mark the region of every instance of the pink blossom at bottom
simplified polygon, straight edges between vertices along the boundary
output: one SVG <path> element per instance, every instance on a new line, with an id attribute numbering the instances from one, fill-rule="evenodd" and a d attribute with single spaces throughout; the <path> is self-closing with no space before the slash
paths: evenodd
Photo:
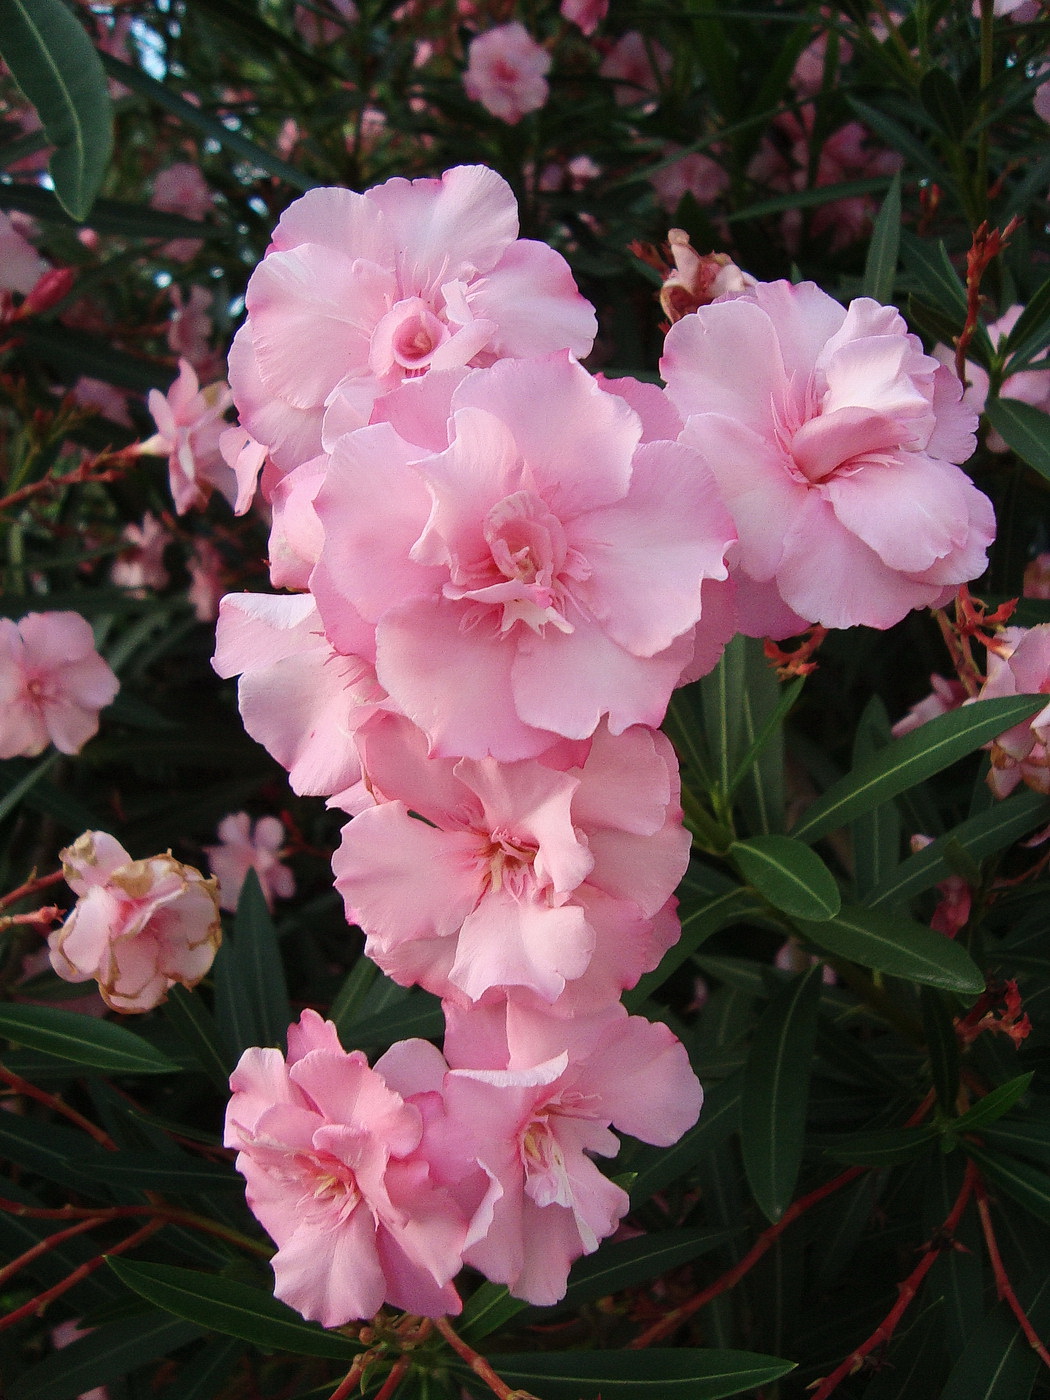
<path id="1" fill-rule="evenodd" d="M 62 979 L 76 983 L 94 978 L 106 1003 L 115 1010 L 127 1013 L 146 1012 L 164 1001 L 172 985 L 195 986 L 209 970 L 222 938 L 216 883 L 166 854 L 135 861 L 115 838 L 103 832 L 86 832 L 60 853 L 66 881 L 79 897 L 68 919 L 48 937 L 52 968 Z"/>
<path id="2" fill-rule="evenodd" d="M 666 1026 L 631 1016 L 619 1003 L 598 1013 L 562 1021 L 512 1005 L 466 1011 L 446 1006 L 448 1072 L 434 1048 L 415 1041 L 389 1051 L 383 1061 L 387 1078 L 403 1092 L 429 1090 L 433 1097 L 428 1139 L 431 1162 L 472 1215 L 463 1259 L 516 1295 L 540 1306 L 555 1303 L 564 1295 L 570 1263 L 614 1233 L 630 1202 L 625 1192 L 597 1169 L 592 1156 L 613 1157 L 620 1147 L 611 1126 L 656 1145 L 670 1146 L 697 1120 L 703 1096 L 684 1049 Z"/>
<path id="3" fill-rule="evenodd" d="M 38 755 L 52 742 L 61 753 L 76 754 L 99 729 L 99 711 L 112 702 L 120 688 L 116 676 L 95 649 L 93 631 L 81 614 L 63 611 L 30 613 L 18 622 L 0 617 L 0 758 Z"/>
<path id="4" fill-rule="evenodd" d="M 308 1009 L 289 1030 L 287 1059 L 277 1049 L 253 1048 L 245 1051 L 230 1080 L 232 1095 L 226 1114 L 225 1144 L 238 1150 L 237 1169 L 246 1177 L 248 1205 L 278 1246 L 272 1261 L 276 1297 L 326 1328 L 373 1316 L 385 1302 L 415 1314 L 433 1316 L 460 1312 L 460 1301 L 450 1281 L 460 1268 L 468 1222 L 448 1191 L 436 1182 L 421 1146 L 424 1125 L 421 1111 L 386 1081 L 380 1064 L 370 1069 L 363 1053 L 343 1051 L 334 1025 Z"/>
<path id="5" fill-rule="evenodd" d="M 253 823 L 246 811 L 225 816 L 218 826 L 219 845 L 203 847 L 213 874 L 219 881 L 220 907 L 231 911 L 236 909 L 244 882 L 250 869 L 255 870 L 268 907 L 272 908 L 275 898 L 288 899 L 293 895 L 295 884 L 293 872 L 278 859 L 285 840 L 284 827 L 276 817 L 264 816 Z"/>

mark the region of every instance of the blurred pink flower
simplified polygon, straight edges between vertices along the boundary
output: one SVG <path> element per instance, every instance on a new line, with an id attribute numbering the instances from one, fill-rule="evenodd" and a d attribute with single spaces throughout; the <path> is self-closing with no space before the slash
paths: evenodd
<path id="1" fill-rule="evenodd" d="M 1010 373 L 1012 355 L 1007 357 L 999 397 L 1013 399 L 1050 413 L 1050 353 L 1044 351 L 1029 368 L 1016 373 Z M 988 372 L 976 362 L 967 360 L 965 364 L 966 386 L 962 403 L 977 413 L 984 413 L 990 384 Z M 987 329 L 992 345 L 997 349 L 1010 333 L 1024 311 L 1023 305 L 1015 304 L 995 321 L 988 324 Z M 930 353 L 955 373 L 955 350 L 938 343 Z M 1003 454 L 1009 450 L 1007 443 L 994 429 L 989 428 L 985 442 L 990 451 Z"/>
<path id="2" fill-rule="evenodd" d="M 214 377 L 220 370 L 220 359 L 211 349 L 212 323 L 208 312 L 213 300 L 212 293 L 202 286 L 192 285 L 187 301 L 179 287 L 173 284 L 170 291 L 173 308 L 168 324 L 166 339 L 173 354 L 188 361 L 198 374 L 206 378 Z"/>
<path id="3" fill-rule="evenodd" d="M 110 573 L 111 581 L 118 586 L 141 593 L 146 588 L 161 589 L 169 582 L 170 576 L 164 565 L 164 551 L 173 538 L 167 527 L 150 512 L 146 512 L 140 525 L 129 523 L 121 533 L 126 546 L 114 561 Z"/>
<path id="4" fill-rule="evenodd" d="M 255 869 L 267 906 L 272 908 L 275 898 L 288 899 L 294 894 L 295 883 L 292 871 L 278 860 L 285 837 L 284 827 L 276 817 L 264 816 L 253 823 L 245 811 L 224 817 L 216 829 L 220 844 L 203 848 L 209 861 L 211 872 L 219 881 L 220 908 L 235 911 L 248 870 Z"/>
<path id="5" fill-rule="evenodd" d="M 687 315 L 669 328 L 661 367 L 670 395 L 686 422 L 681 441 L 692 445 L 718 481 L 739 533 L 739 578 L 775 587 L 784 603 L 800 617 L 827 627 L 890 627 L 913 608 L 941 604 L 956 586 L 983 573 L 995 523 L 991 504 L 957 465 L 973 453 L 975 416 L 960 403 L 961 388 L 951 372 L 927 355 L 896 309 L 861 297 L 846 309 L 814 284 L 765 283 Z"/>
<path id="6" fill-rule="evenodd" d="M 220 601 L 227 589 L 222 556 L 216 546 L 207 538 L 197 538 L 186 564 L 191 577 L 188 598 L 198 620 L 207 623 L 214 622 L 218 618 Z"/>
<path id="7" fill-rule="evenodd" d="M 1023 597 L 1050 600 L 1050 553 L 1045 552 L 1040 554 L 1026 566 L 1023 581 Z"/>
<path id="8" fill-rule="evenodd" d="M 702 206 L 714 203 L 729 187 L 729 177 L 723 166 L 707 155 L 695 152 L 684 155 L 672 163 L 663 165 L 652 177 L 652 183 L 661 204 L 672 215 L 685 194 L 689 192 Z"/>
<path id="9" fill-rule="evenodd" d="M 544 106 L 550 93 L 546 78 L 551 65 L 550 54 L 532 38 L 520 22 L 515 21 L 486 31 L 471 40 L 468 51 L 468 66 L 462 77 L 468 98 L 484 106 L 492 115 L 509 124 L 516 124 L 523 116 Z"/>
<path id="10" fill-rule="evenodd" d="M 238 495 L 236 476 L 222 456 L 219 441 L 227 426 L 224 416 L 232 401 L 231 391 L 225 381 L 216 381 L 202 390 L 192 366 L 184 359 L 179 362 L 179 375 L 165 395 L 155 388 L 148 393 L 148 407 L 159 432 L 138 446 L 138 451 L 168 457 L 170 489 L 177 513 L 204 509 L 214 487 L 233 505 Z"/>
<path id="11" fill-rule="evenodd" d="M 82 1338 L 91 1334 L 92 1328 L 81 1328 L 77 1321 L 67 1320 L 57 1325 L 51 1332 L 51 1343 L 57 1349 L 61 1349 Z M 110 1392 L 106 1386 L 97 1386 L 80 1394 L 76 1400 L 109 1400 Z"/>
<path id="12" fill-rule="evenodd" d="M 52 967 L 60 977 L 73 983 L 95 978 L 106 1004 L 123 1013 L 146 1012 L 164 1001 L 172 985 L 195 986 L 209 970 L 222 937 L 216 881 L 165 854 L 135 861 L 116 839 L 104 832 L 86 832 L 60 854 L 66 881 L 80 898 L 65 923 L 48 937 Z"/>
<path id="13" fill-rule="evenodd" d="M 133 424 L 127 409 L 126 397 L 123 392 L 107 382 L 88 376 L 80 376 L 71 389 L 73 399 L 82 406 L 92 408 L 111 421 L 132 429 Z"/>
<path id="14" fill-rule="evenodd" d="M 560 13 L 563 18 L 579 27 L 584 34 L 589 36 L 606 17 L 609 6 L 609 0 L 561 0 Z"/>
<path id="15" fill-rule="evenodd" d="M 425 1126 L 421 1111 L 385 1083 L 381 1061 L 372 1069 L 361 1052 L 345 1053 L 333 1025 L 308 1009 L 289 1030 L 287 1059 L 276 1049 L 248 1048 L 231 1077 L 232 1096 L 227 1111 L 224 1144 L 238 1150 L 237 1169 L 246 1177 L 248 1205 L 279 1247 L 272 1260 L 276 1297 L 327 1328 L 374 1316 L 384 1302 L 417 1315 L 457 1314 L 462 1306 L 450 1280 L 459 1270 L 468 1224 L 448 1192 L 436 1183 L 420 1147 Z"/>
<path id="16" fill-rule="evenodd" d="M 671 69 L 672 57 L 662 45 L 633 30 L 625 33 L 604 56 L 599 71 L 601 76 L 613 82 L 616 102 L 623 105 L 629 105 L 646 102 L 659 91 L 661 80 Z"/>
<path id="17" fill-rule="evenodd" d="M 296 4 L 293 13 L 293 22 L 297 32 L 302 41 L 312 46 L 329 46 L 345 36 L 348 27 L 359 19 L 359 12 L 354 0 L 310 0 L 310 4 Z"/>
<path id="18" fill-rule="evenodd" d="M 158 172 L 154 178 L 150 206 L 157 211 L 176 214 L 189 219 L 202 220 L 212 207 L 212 194 L 199 167 L 192 162 L 178 162 Z M 181 238 L 164 243 L 161 252 L 176 261 L 185 262 L 193 258 L 203 245 L 201 239 Z"/>
<path id="19" fill-rule="evenodd" d="M 76 754 L 99 729 L 99 711 L 113 701 L 120 687 L 116 676 L 96 651 L 92 629 L 79 613 L 62 611 L 28 613 L 20 622 L 0 617 L 0 758 L 38 755 L 52 742 L 61 753 Z"/>
<path id="20" fill-rule="evenodd" d="M 0 292 L 11 291 L 27 296 L 43 274 L 49 270 L 51 265 L 16 228 L 7 214 L 0 210 Z"/>
<path id="21" fill-rule="evenodd" d="M 920 727 L 931 720 L 962 705 L 967 697 L 967 691 L 961 681 L 932 674 L 930 678 L 932 688 L 930 694 L 911 707 L 905 716 L 892 727 L 893 737 L 899 737 Z"/>

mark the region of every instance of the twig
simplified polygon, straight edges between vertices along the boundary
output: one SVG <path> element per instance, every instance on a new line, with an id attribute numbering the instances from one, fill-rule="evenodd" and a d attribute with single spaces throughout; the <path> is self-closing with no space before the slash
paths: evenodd
<path id="1" fill-rule="evenodd" d="M 390 1400 L 400 1385 L 408 1370 L 411 1359 L 406 1355 L 401 1355 L 394 1364 L 374 1400 Z"/>
<path id="2" fill-rule="evenodd" d="M 0 1330 L 4 1330 L 27 1317 L 40 1314 L 53 1301 L 102 1266 L 108 1257 L 124 1253 L 140 1244 L 163 1227 L 166 1221 L 154 1220 L 148 1222 L 137 1231 L 115 1245 L 104 1254 L 100 1254 L 80 1265 L 57 1284 L 37 1295 L 8 1315 L 0 1319 Z"/>
<path id="3" fill-rule="evenodd" d="M 61 882 L 64 878 L 64 871 L 57 871 L 45 876 L 37 877 L 33 876 L 17 888 L 0 898 L 0 909 L 6 908 L 10 904 L 34 895 L 56 883 Z"/>
<path id="4" fill-rule="evenodd" d="M 137 1218 L 147 1214 L 159 1223 L 177 1224 L 209 1234 L 266 1258 L 271 1257 L 271 1250 L 266 1246 L 233 1228 L 192 1212 L 168 1205 L 160 1198 L 148 1205 L 133 1205 L 109 1207 L 80 1207 L 68 1204 L 58 1208 L 36 1207 L 0 1196 L 0 1209 L 15 1216 L 38 1219 L 69 1220 L 88 1219 L 94 1224 L 102 1224 L 121 1219 Z"/>
<path id="5" fill-rule="evenodd" d="M 351 1393 L 361 1382 L 367 1368 L 379 1359 L 380 1353 L 374 1349 L 363 1352 L 355 1359 L 347 1373 L 328 1400 L 347 1400 Z"/>
<path id="6" fill-rule="evenodd" d="M 978 1182 L 977 1170 L 973 1163 L 968 1162 L 962 1185 L 949 1214 L 936 1234 L 925 1246 L 923 1255 L 915 1269 L 898 1287 L 899 1293 L 897 1301 L 873 1333 L 856 1349 L 848 1355 L 833 1372 L 822 1380 L 813 1395 L 812 1400 L 827 1400 L 842 1381 L 861 1367 L 866 1356 L 878 1345 L 888 1342 L 938 1255 L 940 1248 L 950 1242 L 965 1208 Z"/>
<path id="7" fill-rule="evenodd" d="M 118 1151 L 117 1146 L 106 1132 L 65 1103 L 61 1099 L 18 1075 L 0 1064 L 0 1080 L 8 1085 L 17 1094 L 34 1099 L 50 1108 L 78 1126 L 102 1146 L 111 1151 Z"/>
<path id="8" fill-rule="evenodd" d="M 496 1373 L 486 1359 L 477 1352 L 454 1331 L 447 1318 L 443 1317 L 436 1320 L 437 1329 L 457 1353 L 468 1365 L 474 1374 L 501 1400 L 538 1400 L 534 1396 L 523 1390 L 510 1388 Z"/>
<path id="9" fill-rule="evenodd" d="M 630 1349 L 641 1349 L 663 1339 L 705 1305 L 731 1288 L 752 1269 L 776 1241 L 786 1228 L 809 1209 L 868 1171 L 866 1167 L 854 1166 L 790 1205 L 780 1219 L 763 1232 L 749 1251 L 738 1263 L 698 1294 L 670 1312 L 629 1343 Z"/>
<path id="10" fill-rule="evenodd" d="M 1003 1264 L 991 1219 L 986 1188 L 982 1179 L 978 1176 L 975 1185 L 976 1204 L 986 1245 L 993 1271 L 998 1297 L 1007 1302 L 1028 1342 L 1044 1364 L 1050 1369 L 1050 1356 L 1020 1304 Z"/>
<path id="11" fill-rule="evenodd" d="M 93 1216 L 80 1220 L 65 1229 L 47 1236 L 0 1269 L 0 1285 L 4 1284 L 24 1267 L 67 1240 L 93 1229 L 99 1222 L 98 1218 Z"/>

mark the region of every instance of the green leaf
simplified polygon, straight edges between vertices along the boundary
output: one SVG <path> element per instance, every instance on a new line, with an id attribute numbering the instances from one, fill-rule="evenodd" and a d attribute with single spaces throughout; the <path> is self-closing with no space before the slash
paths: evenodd
<path id="1" fill-rule="evenodd" d="M 683 918 L 680 938 L 664 956 L 658 968 L 642 977 L 633 989 L 624 994 L 623 1001 L 629 1011 L 636 1012 L 654 992 L 710 937 L 723 928 L 761 917 L 768 912 L 764 903 L 750 891 L 740 885 L 711 900 L 701 908 L 687 913 Z"/>
<path id="2" fill-rule="evenodd" d="M 732 1351 L 651 1348 L 637 1351 L 584 1351 L 495 1355 L 490 1360 L 501 1379 L 511 1387 L 542 1394 L 543 1400 L 591 1400 L 600 1393 L 602 1400 L 715 1400 L 740 1395 L 771 1383 L 793 1370 L 795 1363 L 753 1353 Z"/>
<path id="3" fill-rule="evenodd" d="M 987 1150 L 969 1142 L 962 1144 L 968 1156 L 972 1158 L 988 1181 L 1044 1223 L 1050 1223 L 1050 1174 L 1032 1165 Z"/>
<path id="4" fill-rule="evenodd" d="M 175 1384 L 177 1390 L 165 1393 L 165 1400 L 214 1400 L 236 1367 L 245 1347 L 239 1340 L 231 1338 L 216 1338 L 207 1342 L 192 1359 L 179 1367 Z"/>
<path id="5" fill-rule="evenodd" d="M 702 1158 L 728 1139 L 739 1127 L 739 1112 L 743 1089 L 743 1074 L 736 1074 L 707 1091 L 699 1121 L 670 1148 L 647 1148 L 632 1162 L 637 1173 L 630 1189 L 632 1206 L 636 1207 L 648 1201 L 654 1194 L 682 1177 Z"/>
<path id="6" fill-rule="evenodd" d="M 81 1159 L 80 1168 L 86 1175 L 120 1188 L 128 1187 L 182 1194 L 199 1192 L 232 1191 L 243 1195 L 244 1181 L 232 1168 L 185 1155 L 122 1151 L 93 1153 Z"/>
<path id="7" fill-rule="evenodd" d="M 950 140 L 957 143 L 965 136 L 969 126 L 969 120 L 957 85 L 944 68 L 932 68 L 923 75 L 919 87 L 919 96 L 923 107 Z"/>
<path id="8" fill-rule="evenodd" d="M 885 304 L 892 304 L 900 243 L 901 215 L 901 177 L 899 171 L 894 177 L 873 227 L 866 260 L 862 289 L 863 294 Z"/>
<path id="9" fill-rule="evenodd" d="M 799 920 L 799 926 L 813 944 L 830 953 L 887 974 L 966 995 L 975 995 L 984 989 L 985 980 L 980 970 L 963 947 L 918 922 L 848 905 L 833 919 L 821 923 Z"/>
<path id="10" fill-rule="evenodd" d="M 966 288 L 952 265 L 942 242 L 921 239 L 907 229 L 903 229 L 901 235 L 901 253 L 907 270 L 920 285 L 923 298 L 934 308 L 951 319 L 957 330 L 961 329 L 967 314 Z"/>
<path id="11" fill-rule="evenodd" d="M 944 170 L 933 157 L 929 143 L 916 136 L 894 118 L 850 94 L 846 97 L 850 106 L 862 122 L 888 145 L 899 151 L 916 171 L 935 180 L 943 187 L 951 183 Z"/>
<path id="12" fill-rule="evenodd" d="M 937 717 L 916 730 L 904 735 L 858 764 L 856 768 L 835 783 L 807 810 L 791 835 L 811 842 L 949 766 L 1017 723 L 1035 714 L 1040 707 L 1039 697 L 1019 696 L 1002 699 L 981 700 Z"/>
<path id="13" fill-rule="evenodd" d="M 950 1008 L 946 1005 L 945 994 L 934 988 L 925 985 L 921 991 L 922 1018 L 932 1078 L 938 1104 L 942 1113 L 954 1117 L 960 1081 L 960 1054 L 959 1045 Z"/>
<path id="14" fill-rule="evenodd" d="M 937 1400 L 1025 1400 L 1030 1394 L 1040 1367 L 1040 1363 L 1005 1302 L 1000 1302 L 982 1321 L 957 1359 Z"/>
<path id="15" fill-rule="evenodd" d="M 247 994 L 252 1004 L 252 1016 L 260 1038 L 252 1044 L 283 1047 L 292 1016 L 289 1004 L 282 961 L 272 918 L 256 871 L 249 868 L 239 899 L 234 921 L 234 938 L 240 972 L 245 981 Z"/>
<path id="16" fill-rule="evenodd" d="M 72 1400 L 86 1391 L 124 1378 L 134 1369 L 161 1358 L 200 1335 L 200 1328 L 184 1321 L 174 1322 L 167 1315 L 150 1312 L 131 1319 L 98 1326 L 88 1335 L 49 1355 L 13 1382 L 8 1392 L 8 1400 Z"/>
<path id="17" fill-rule="evenodd" d="M 729 850 L 748 882 L 776 908 L 790 915 L 817 920 L 827 919 L 836 914 L 841 906 L 841 898 L 835 879 L 819 856 L 808 846 L 790 836 L 767 835 L 733 843 Z"/>
<path id="18" fill-rule="evenodd" d="M 59 202 L 75 220 L 84 221 L 102 184 L 112 149 L 112 110 L 102 64 L 84 29 L 61 0 L 0 0 L 0 50 L 19 87 L 36 109 L 48 138 L 56 147 L 48 166 Z"/>
<path id="19" fill-rule="evenodd" d="M 739 633 L 727 645 L 717 665 L 699 681 L 705 734 L 709 750 L 719 765 L 717 780 L 723 792 L 728 792 L 732 773 L 739 763 L 743 751 L 742 708 L 748 638 Z"/>
<path id="20" fill-rule="evenodd" d="M 178 215 L 154 210 L 146 206 L 102 198 L 94 200 L 91 210 L 91 228 L 97 232 L 129 237 L 160 239 L 217 237 L 219 232 L 216 225 Z M 41 220 L 76 226 L 78 221 L 71 217 L 52 193 L 38 186 L 15 183 L 10 185 L 0 185 L 0 208 L 18 210 Z"/>
<path id="21" fill-rule="evenodd" d="M 987 1146 L 997 1150 L 1005 1156 L 1021 1155 L 1050 1164 L 1050 1123 L 1033 1120 L 1030 1115 L 1023 1120 L 1006 1122 L 998 1121 L 993 1126 L 983 1128 L 981 1134 Z"/>
<path id="22" fill-rule="evenodd" d="M 976 861 L 1007 847 L 1050 819 L 1050 799 L 1042 794 L 1026 789 L 998 803 L 993 807 L 966 820 L 901 863 L 890 876 L 876 887 L 865 902 L 872 909 L 899 904 L 956 873 L 948 860 L 952 846 L 960 847 Z"/>
<path id="23" fill-rule="evenodd" d="M 1035 1074 L 1030 1072 L 1022 1074 L 990 1091 L 950 1125 L 955 1132 L 975 1131 L 993 1123 L 1014 1107 L 1027 1091 Z"/>
<path id="24" fill-rule="evenodd" d="M 932 1126 L 901 1128 L 854 1134 L 825 1149 L 829 1157 L 855 1165 L 878 1167 L 894 1166 L 927 1153 L 938 1141 L 938 1131 Z"/>
<path id="25" fill-rule="evenodd" d="M 1040 353 L 1050 341 L 1050 277 L 1039 288 L 1028 302 L 1019 318 L 1003 342 L 997 348 L 1018 366 Z"/>
<path id="26" fill-rule="evenodd" d="M 730 1241 L 733 1237 L 731 1232 L 708 1229 L 688 1229 L 682 1228 L 603 1245 L 596 1253 L 579 1260 L 572 1268 L 565 1297 L 558 1306 L 562 1308 L 575 1308 L 658 1277 Z"/>
<path id="27" fill-rule="evenodd" d="M 854 860 L 854 875 L 856 891 L 861 902 L 867 903 L 871 891 L 896 868 L 899 862 L 901 839 L 901 817 L 896 803 L 892 800 L 874 807 L 868 812 L 858 815 L 849 826 Z M 852 758 L 854 768 L 890 743 L 892 739 L 886 708 L 878 696 L 872 696 L 862 714 L 855 734 Z"/>
<path id="28" fill-rule="evenodd" d="M 771 1222 L 777 1221 L 791 1202 L 802 1158 L 810 1076 L 817 1029 L 817 1015 L 824 969 L 818 964 L 779 988 L 758 1022 L 745 1069 L 741 1113 L 741 1145 L 746 1176 L 756 1201 Z"/>
<path id="29" fill-rule="evenodd" d="M 203 133 L 260 169 L 302 192 L 313 188 L 316 182 L 240 133 L 181 97 L 156 79 L 132 65 L 110 55 L 104 53 L 101 57 L 106 72 L 125 86 L 154 102 L 193 129 Z"/>
<path id="30" fill-rule="evenodd" d="M 212 1083 L 225 1094 L 229 1089 L 229 1077 L 236 1059 L 226 1057 L 214 1018 L 206 1008 L 200 995 L 177 984 L 171 988 L 163 1009 L 164 1017 L 174 1029 Z"/>
<path id="31" fill-rule="evenodd" d="M 0 821 L 7 817 L 18 805 L 30 790 L 42 780 L 59 759 L 60 755 L 55 750 L 26 771 L 24 765 L 15 760 L 7 760 L 1 767 L 7 784 L 3 793 L 0 797 Z"/>
<path id="32" fill-rule="evenodd" d="M 0 1007 L 0 1033 L 23 1046 L 85 1066 L 113 1073 L 151 1074 L 176 1072 L 180 1067 L 140 1036 L 120 1025 L 74 1012 L 48 1007 L 3 1003 Z"/>
<path id="33" fill-rule="evenodd" d="M 748 747 L 729 782 L 728 796 L 736 794 L 749 830 L 755 834 L 783 833 L 786 823 L 786 808 L 784 774 L 784 720 L 801 693 L 805 680 L 801 676 L 785 687 L 779 683 L 764 654 L 759 639 L 747 639 L 744 686 L 741 702 L 742 737 Z"/>
<path id="34" fill-rule="evenodd" d="M 524 1300 L 511 1296 L 505 1286 L 485 1281 L 475 1292 L 466 1304 L 456 1324 L 457 1333 L 470 1344 L 474 1345 L 502 1327 L 511 1319 L 528 1306 Z"/>
<path id="35" fill-rule="evenodd" d="M 991 425 L 1019 457 L 1046 479 L 1050 480 L 1050 415 L 1028 404 L 1016 399 L 999 397 L 986 403 L 985 412 Z"/>
<path id="36" fill-rule="evenodd" d="M 352 1339 L 307 1321 L 263 1289 L 229 1278 L 177 1267 L 110 1258 L 107 1263 L 128 1288 L 154 1305 L 207 1329 L 250 1342 L 267 1351 L 282 1350 L 298 1355 L 325 1357 L 350 1362 L 361 1349 Z"/>

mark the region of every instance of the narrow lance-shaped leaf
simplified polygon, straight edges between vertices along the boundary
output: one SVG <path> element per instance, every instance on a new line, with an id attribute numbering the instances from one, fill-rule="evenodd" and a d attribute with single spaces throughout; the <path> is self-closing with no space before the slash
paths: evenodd
<path id="1" fill-rule="evenodd" d="M 999 349 L 1013 361 L 1011 367 L 1039 354 L 1050 341 L 1050 278 L 1047 278 L 1028 302 Z"/>
<path id="2" fill-rule="evenodd" d="M 831 918 L 841 908 L 841 898 L 835 879 L 819 856 L 807 845 L 788 836 L 766 835 L 732 843 L 730 851 L 748 882 L 776 908 L 790 915 L 817 920 Z"/>
<path id="3" fill-rule="evenodd" d="M 924 985 L 921 994 L 922 1017 L 932 1080 L 941 1113 L 955 1115 L 960 1076 L 960 1058 L 959 1045 L 950 1009 L 945 1003 L 945 995 L 937 989 Z"/>
<path id="4" fill-rule="evenodd" d="M 987 402 L 985 413 L 991 425 L 1019 457 L 1046 479 L 1050 480 L 1050 415 L 1035 407 L 1016 399 L 1000 397 Z"/>
<path id="5" fill-rule="evenodd" d="M 182 1268 L 113 1258 L 107 1262 L 129 1289 L 158 1307 L 208 1329 L 254 1343 L 268 1350 L 280 1349 L 299 1355 L 327 1357 L 348 1362 L 361 1350 L 353 1340 L 306 1320 L 262 1289 L 230 1278 Z"/>
<path id="6" fill-rule="evenodd" d="M 20 88 L 36 109 L 49 140 L 56 148 L 48 164 L 56 195 L 65 210 L 78 221 L 85 219 L 101 186 L 112 150 L 112 110 L 102 64 L 83 27 L 61 0 L 0 0 L 0 51 Z"/>
<path id="7" fill-rule="evenodd" d="M 779 990 L 759 1020 L 746 1066 L 741 1111 L 741 1142 L 746 1175 L 756 1201 L 770 1220 L 776 1222 L 791 1201 L 802 1157 L 809 1087 L 823 968 L 818 964 Z"/>
<path id="8" fill-rule="evenodd" d="M 758 1387 L 768 1385 L 795 1368 L 794 1363 L 773 1357 L 737 1351 L 650 1348 L 643 1351 L 571 1351 L 498 1355 L 493 1361 L 499 1377 L 510 1387 L 541 1395 L 544 1400 L 580 1400 L 581 1395 L 601 1395 L 602 1400 L 721 1400 L 725 1397 L 753 1394 Z"/>
<path id="9" fill-rule="evenodd" d="M 1019 722 L 1035 714 L 1045 701 L 1033 696 L 1020 696 L 979 701 L 940 716 L 896 740 L 864 761 L 832 786 L 811 806 L 791 833 L 797 838 L 812 841 L 845 824 L 857 816 L 940 771 Z"/>
<path id="10" fill-rule="evenodd" d="M 200 1328 L 184 1321 L 175 1321 L 165 1313 L 150 1313 L 106 1324 L 38 1362 L 13 1382 L 7 1394 L 9 1400 L 66 1400 L 125 1377 L 135 1368 L 165 1356 L 178 1347 L 200 1336 Z"/>
<path id="11" fill-rule="evenodd" d="M 990 1091 L 951 1125 L 956 1132 L 975 1131 L 994 1122 L 1014 1107 L 1027 1091 L 1034 1077 L 1033 1071 L 1018 1076 Z"/>
<path id="12" fill-rule="evenodd" d="M 56 1008 L 14 1004 L 0 1005 L 0 1034 L 28 1048 L 64 1059 L 79 1065 L 115 1073 L 150 1074 L 176 1072 L 180 1067 L 136 1033 L 111 1022 Z"/>
<path id="13" fill-rule="evenodd" d="M 900 243 L 901 213 L 901 179 L 899 171 L 894 177 L 873 227 L 865 267 L 862 289 L 864 294 L 885 304 L 892 303 Z"/>
<path id="14" fill-rule="evenodd" d="M 845 907 L 835 918 L 819 923 L 798 919 L 798 926 L 813 944 L 831 954 L 893 976 L 963 994 L 977 995 L 985 986 L 983 974 L 963 947 L 917 922 L 857 907 Z"/>

